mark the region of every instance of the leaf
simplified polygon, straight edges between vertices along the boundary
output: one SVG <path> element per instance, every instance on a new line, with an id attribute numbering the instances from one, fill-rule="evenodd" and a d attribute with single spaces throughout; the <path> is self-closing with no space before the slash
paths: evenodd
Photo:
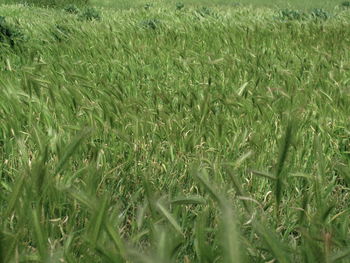
<path id="1" fill-rule="evenodd" d="M 86 195 L 87 194 L 81 191 L 71 189 L 67 189 L 67 192 L 76 200 L 80 203 L 84 205 L 90 209 L 93 210 L 95 207 L 95 202 L 94 198 L 88 197 L 90 196 Z"/>
<path id="2" fill-rule="evenodd" d="M 34 233 L 37 245 L 37 248 L 39 252 L 40 256 L 42 262 L 46 262 L 46 261 L 48 257 L 47 238 L 46 238 L 44 233 L 43 226 L 39 221 L 38 213 L 38 209 L 33 209 L 32 214 L 32 221 Z"/>
<path id="3" fill-rule="evenodd" d="M 217 195 L 218 191 L 212 187 L 212 185 L 205 179 L 203 175 L 204 171 L 200 170 L 199 170 L 196 175 L 196 177 L 202 184 L 209 193 L 214 200 L 218 202 L 220 206 L 223 204 L 221 196 Z"/>
<path id="4" fill-rule="evenodd" d="M 62 157 L 59 161 L 59 162 L 55 170 L 54 175 L 56 175 L 61 172 L 68 160 L 73 154 L 84 139 L 90 134 L 92 130 L 90 129 L 84 129 L 76 136 L 66 148 Z"/>
<path id="5" fill-rule="evenodd" d="M 174 198 L 171 202 L 171 204 L 178 205 L 187 205 L 206 204 L 206 199 L 201 196 L 189 196 L 185 197 L 180 197 Z"/>
<path id="6" fill-rule="evenodd" d="M 5 215 L 7 216 L 5 217 L 10 216 L 10 215 L 13 211 L 19 198 L 22 193 L 22 189 L 25 181 L 24 178 L 25 178 L 23 174 L 22 176 L 19 177 L 15 185 L 12 193 L 8 202 L 8 206 Z"/>
<path id="7" fill-rule="evenodd" d="M 213 249 L 208 243 L 207 240 L 206 232 L 207 226 L 207 222 L 209 215 L 207 209 L 200 213 L 197 217 L 197 218 L 194 231 L 195 231 L 194 238 L 194 247 L 196 255 L 197 259 L 198 257 L 198 262 L 214 262 Z"/>
<path id="8" fill-rule="evenodd" d="M 276 260 L 280 263 L 289 263 L 290 261 L 286 253 L 286 248 L 284 244 L 280 241 L 275 233 L 258 222 L 256 220 L 253 225 L 255 229 L 261 237 L 262 237 L 266 244 L 270 249 Z"/>
<path id="9" fill-rule="evenodd" d="M 91 223 L 91 241 L 94 246 L 97 247 L 97 242 L 102 229 L 105 218 L 106 212 L 108 205 L 108 201 L 106 197 L 104 197 L 101 201 L 101 203 L 97 206 L 96 207 L 95 213 L 93 216 L 93 218 L 90 223 Z"/>
<path id="10" fill-rule="evenodd" d="M 267 178 L 268 179 L 273 180 L 273 181 L 277 180 L 277 178 L 269 173 L 267 172 L 265 172 L 253 170 L 251 172 L 256 175 Z"/>
<path id="11" fill-rule="evenodd" d="M 208 191 L 212 197 L 219 205 L 220 209 L 222 213 L 221 222 L 222 233 L 221 234 L 221 244 L 224 250 L 223 258 L 224 256 L 224 262 L 234 263 L 235 262 L 241 262 L 241 255 L 239 235 L 235 224 L 235 218 L 232 210 L 227 200 L 219 194 L 216 194 L 220 191 L 216 191 L 217 187 L 207 181 L 203 176 L 197 175 L 197 177 Z"/>
<path id="12" fill-rule="evenodd" d="M 240 241 L 240 237 L 236 226 L 235 217 L 233 213 L 232 209 L 229 204 L 225 202 L 225 204 L 222 210 L 222 218 L 221 222 L 222 226 L 222 246 L 224 250 L 223 256 L 224 262 L 231 263 L 237 263 L 242 262 L 241 251 Z"/>
<path id="13" fill-rule="evenodd" d="M 105 223 L 107 233 L 112 240 L 115 246 L 117 247 L 122 258 L 126 260 L 126 249 L 122 239 L 118 231 L 120 230 L 118 229 L 113 229 L 112 225 L 108 222 Z"/>
<path id="14" fill-rule="evenodd" d="M 4 233 L 3 235 L 2 231 L 0 231 L 0 263 L 5 263 L 6 255 L 5 250 L 5 246 Z"/>
<path id="15" fill-rule="evenodd" d="M 347 248 L 343 250 L 335 253 L 332 256 L 331 254 L 330 261 L 333 262 L 334 262 L 348 258 L 349 260 L 350 258 L 350 248 Z"/>
<path id="16" fill-rule="evenodd" d="M 173 216 L 163 205 L 158 202 L 157 205 L 157 207 L 162 214 L 166 217 L 169 222 L 174 228 L 175 230 L 183 236 L 184 236 L 184 234 L 181 227 L 177 222 L 175 218 Z"/>
<path id="17" fill-rule="evenodd" d="M 278 215 L 280 203 L 281 203 L 282 195 L 282 187 L 283 183 L 282 172 L 287 156 L 289 148 L 291 144 L 292 138 L 292 131 L 293 125 L 292 127 L 292 123 L 290 120 L 286 129 L 284 137 L 277 164 L 277 167 L 275 175 L 276 179 L 275 190 L 276 206 L 277 206 L 276 210 L 276 214 Z"/>

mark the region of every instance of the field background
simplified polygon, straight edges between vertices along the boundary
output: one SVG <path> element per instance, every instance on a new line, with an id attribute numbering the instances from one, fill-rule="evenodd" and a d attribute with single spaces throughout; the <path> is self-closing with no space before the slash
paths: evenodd
<path id="1" fill-rule="evenodd" d="M 251 5 L 255 7 L 267 7 L 290 8 L 306 9 L 311 8 L 326 8 L 333 9 L 335 5 L 342 3 L 341 1 L 329 0 L 322 0 L 316 1 L 312 0 L 308 1 L 298 0 L 287 1 L 279 0 L 244 0 L 240 1 L 230 0 L 192 0 L 178 1 L 174 0 L 164 1 L 153 1 L 137 0 L 133 1 L 119 0 L 106 0 L 100 1 L 96 0 L 92 0 L 91 3 L 97 6 L 100 6 L 114 8 L 127 8 L 132 7 L 143 6 L 147 3 L 167 5 L 173 5 L 177 3 L 181 2 L 187 5 L 195 5 L 199 6 L 203 5 L 208 6 L 230 6 L 239 4 L 244 5 Z"/>
<path id="2" fill-rule="evenodd" d="M 241 1 L 239 5 L 226 1 L 184 1 L 184 7 L 175 1 L 96 2 L 87 6 L 46 8 L 25 4 L 5 4 L 0 8 L 0 66 L 0 262 L 221 262 L 349 262 L 350 249 L 349 228 L 350 170 L 350 9 L 337 1 L 294 1 L 289 3 L 270 1 Z"/>

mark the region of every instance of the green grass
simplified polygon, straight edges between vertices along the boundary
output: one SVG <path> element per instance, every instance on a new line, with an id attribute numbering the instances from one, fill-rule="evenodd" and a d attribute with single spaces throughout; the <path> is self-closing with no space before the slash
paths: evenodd
<path id="1" fill-rule="evenodd" d="M 148 8 L 141 2 L 137 8 L 121 9 L 95 8 L 101 19 L 84 19 L 84 8 L 76 14 L 61 10 L 19 5 L 0 5 L 0 15 L 5 17 L 6 26 L 21 33 L 19 39 L 6 35 L 0 45 L 0 262 L 292 262 L 348 262 L 350 254 L 349 226 L 350 144 L 349 114 L 350 110 L 350 40 L 350 9 L 335 7 L 327 9 L 327 20 L 313 15 L 310 10 L 318 5 L 302 8 L 303 19 L 293 19 L 282 15 L 281 9 L 298 7 L 212 6 L 186 4 L 182 10 L 176 10 L 175 4 L 156 2 Z"/>
<path id="2" fill-rule="evenodd" d="M 318 8 L 333 9 L 337 5 L 341 4 L 343 1 L 327 0 L 310 0 L 306 1 L 302 0 L 288 0 L 290 1 L 282 0 L 242 0 L 238 1 L 232 0 L 185 0 L 181 1 L 177 0 L 152 0 L 148 1 L 142 0 L 135 0 L 131 1 L 125 0 L 105 0 L 101 1 L 95 0 L 90 0 L 90 3 L 97 6 L 120 9 L 138 7 L 143 7 L 147 3 L 160 6 L 169 5 L 174 5 L 177 3 L 183 3 L 188 6 L 199 6 L 206 5 L 204 6 L 229 7 L 236 7 L 237 5 L 258 7 L 287 8 L 307 9 L 314 8 Z"/>
<path id="3" fill-rule="evenodd" d="M 86 6 L 89 2 L 88 0 L 0 0 L 0 4 L 16 4 L 28 6 L 34 6 L 46 8 L 52 8 L 52 7 L 56 8 L 60 8 L 65 6 L 70 5 Z"/>

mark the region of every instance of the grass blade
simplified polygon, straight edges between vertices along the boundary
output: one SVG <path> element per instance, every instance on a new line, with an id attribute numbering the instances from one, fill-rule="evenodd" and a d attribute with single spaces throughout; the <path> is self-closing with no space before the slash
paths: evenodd
<path id="1" fill-rule="evenodd" d="M 46 261 L 48 258 L 48 254 L 47 239 L 45 236 L 45 231 L 43 228 L 43 226 L 39 220 L 38 211 L 37 209 L 33 209 L 32 214 L 32 221 L 35 239 L 37 244 L 37 248 L 39 252 L 40 256 L 42 262 L 46 262 Z"/>
<path id="2" fill-rule="evenodd" d="M 159 210 L 165 217 L 168 221 L 180 235 L 184 236 L 184 234 L 181 227 L 177 222 L 173 215 L 161 204 L 158 201 L 157 206 L 157 207 Z"/>
<path id="3" fill-rule="evenodd" d="M 231 208 L 227 202 L 222 210 L 222 217 L 221 221 L 222 227 L 222 232 L 221 236 L 223 251 L 223 256 L 224 262 L 229 263 L 238 263 L 242 262 L 241 250 L 242 248 L 240 242 L 239 234 L 236 226 L 235 217 Z"/>
<path id="4" fill-rule="evenodd" d="M 178 205 L 195 205 L 200 204 L 204 205 L 206 204 L 206 200 L 203 197 L 199 196 L 188 196 L 186 197 L 180 197 L 174 198 L 171 202 L 171 204 Z"/>
<path id="5" fill-rule="evenodd" d="M 7 208 L 5 213 L 6 217 L 11 215 L 10 214 L 13 212 L 22 192 L 23 187 L 25 180 L 25 176 L 23 175 L 21 175 L 18 179 L 13 189 L 13 192 L 11 193 Z"/>
<path id="6" fill-rule="evenodd" d="M 289 148 L 291 144 L 292 138 L 292 130 L 293 126 L 291 121 L 290 121 L 287 126 L 282 144 L 278 159 L 276 172 L 275 175 L 276 181 L 275 188 L 276 208 L 276 213 L 278 218 L 280 204 L 281 202 L 283 189 L 283 183 L 282 172 L 287 156 Z"/>
<path id="7" fill-rule="evenodd" d="M 90 134 L 92 130 L 90 129 L 84 129 L 84 130 L 79 133 L 79 134 L 75 136 L 68 146 L 66 148 L 62 157 L 60 158 L 59 163 L 58 163 L 54 172 L 54 175 L 56 175 L 61 172 L 70 157 L 71 157 L 78 147 L 86 137 Z"/>
<path id="8" fill-rule="evenodd" d="M 238 232 L 236 228 L 235 218 L 231 207 L 228 202 L 225 198 L 218 194 L 219 191 L 213 190 L 218 188 L 209 183 L 203 176 L 197 175 L 197 177 L 201 182 L 204 185 L 205 189 L 209 192 L 213 199 L 219 203 L 220 209 L 222 213 L 221 222 L 222 233 L 221 234 L 221 244 L 223 248 L 224 252 L 223 257 L 225 262 L 231 263 L 236 262 L 242 262 L 239 236 Z"/>
<path id="9" fill-rule="evenodd" d="M 108 201 L 106 197 L 104 197 L 96 208 L 94 212 L 93 218 L 90 223 L 90 236 L 90 240 L 94 247 L 96 247 L 98 239 L 103 227 L 106 214 L 106 212 L 108 205 Z"/>
<path id="10" fill-rule="evenodd" d="M 291 262 L 286 252 L 286 248 L 284 244 L 280 242 L 279 238 L 278 238 L 274 232 L 268 229 L 264 226 L 258 222 L 256 222 L 258 221 L 254 222 L 254 228 L 263 239 L 268 247 L 269 247 L 271 252 L 277 261 L 281 263 L 287 263 Z"/>
<path id="11" fill-rule="evenodd" d="M 125 246 L 121 237 L 118 231 L 118 229 L 115 230 L 109 222 L 105 222 L 106 230 L 108 234 L 112 240 L 114 244 L 118 249 L 121 256 L 124 260 L 126 260 L 127 254 Z"/>
<path id="12" fill-rule="evenodd" d="M 333 262 L 337 262 L 337 261 L 346 259 L 349 260 L 350 258 L 350 248 L 348 248 L 341 251 L 337 252 L 335 252 L 332 256 L 331 254 L 330 261 Z"/>

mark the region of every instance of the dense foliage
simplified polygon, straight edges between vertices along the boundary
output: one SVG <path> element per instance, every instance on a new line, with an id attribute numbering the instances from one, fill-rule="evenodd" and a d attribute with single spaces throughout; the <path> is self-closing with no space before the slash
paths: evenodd
<path id="1" fill-rule="evenodd" d="M 61 7 L 69 5 L 85 6 L 88 5 L 89 1 L 90 0 L 0 0 L 0 2 L 9 4 L 14 3 L 22 4 L 28 6 L 48 7 Z"/>
<path id="2" fill-rule="evenodd" d="M 17 5 L 0 6 L 0 54 L 0 262 L 326 262 L 349 262 L 350 248 L 349 230 L 350 142 L 350 52 L 350 9 L 337 7 L 331 10 L 316 8 L 307 10 L 256 8 L 242 5 L 222 6 L 192 6 L 185 2 L 172 4 L 158 3 L 128 10 L 82 7 L 74 3 L 54 9 Z M 27 40 L 10 45 L 16 31 Z"/>

